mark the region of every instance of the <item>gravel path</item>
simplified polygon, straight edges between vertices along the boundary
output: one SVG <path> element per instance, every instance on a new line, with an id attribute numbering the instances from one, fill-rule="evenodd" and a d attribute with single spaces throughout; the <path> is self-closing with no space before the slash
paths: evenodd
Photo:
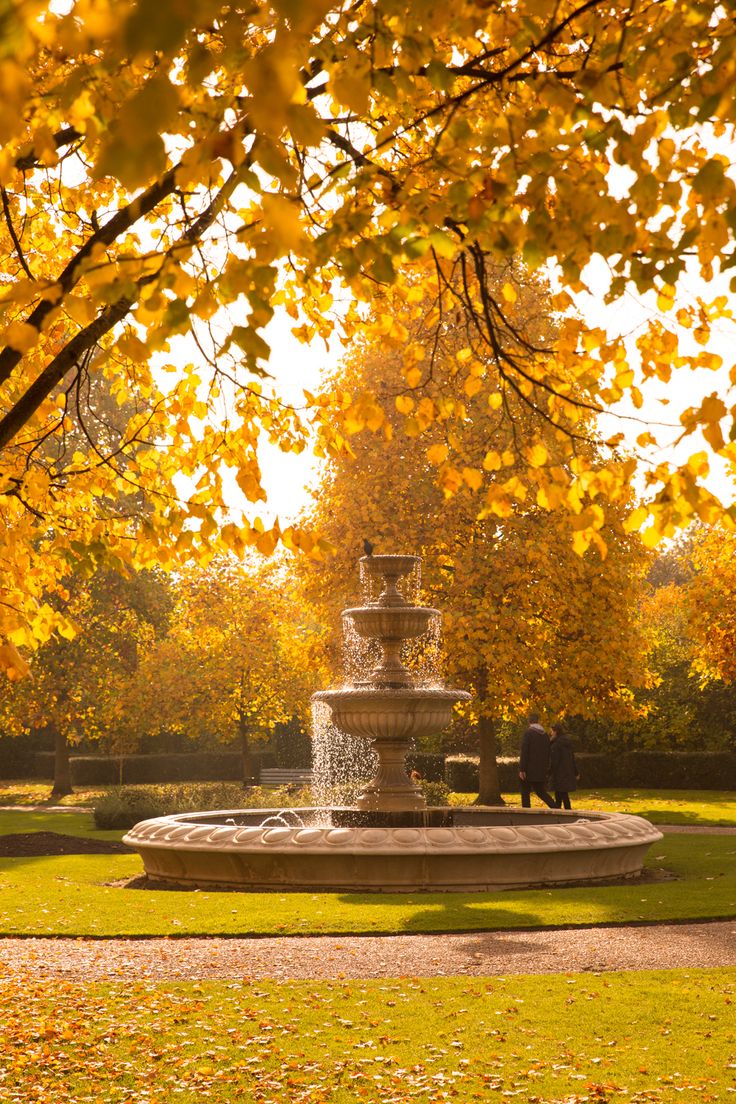
<path id="1" fill-rule="evenodd" d="M 106 978 L 119 980 L 232 978 L 319 979 L 421 976 L 538 974 L 542 973 L 736 966 L 736 921 L 708 923 L 548 930 L 528 932 L 504 932 L 428 935 L 253 938 L 201 938 L 121 940 L 64 940 L 33 938 L 0 940 L 0 977 L 39 976 L 47 978 L 89 981 Z"/>

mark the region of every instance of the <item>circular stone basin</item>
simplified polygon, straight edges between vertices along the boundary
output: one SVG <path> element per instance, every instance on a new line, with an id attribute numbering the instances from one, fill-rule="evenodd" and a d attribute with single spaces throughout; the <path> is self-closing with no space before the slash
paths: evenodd
<path id="1" fill-rule="evenodd" d="M 329 810 L 310 808 L 287 811 L 300 817 L 300 825 L 278 824 L 279 810 L 236 810 L 168 816 L 138 823 L 124 838 L 124 842 L 141 854 L 147 875 L 153 882 L 211 888 L 219 886 L 244 890 L 332 890 L 394 892 L 455 890 L 480 891 L 618 880 L 639 875 L 648 848 L 663 835 L 644 818 L 617 813 L 472 807 L 468 808 L 434 808 L 415 813 L 363 813 L 355 809 Z"/>

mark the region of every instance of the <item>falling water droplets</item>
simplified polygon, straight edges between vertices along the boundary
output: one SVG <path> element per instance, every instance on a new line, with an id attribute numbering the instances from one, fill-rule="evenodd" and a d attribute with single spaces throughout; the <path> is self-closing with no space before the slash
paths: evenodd
<path id="1" fill-rule="evenodd" d="M 335 804 L 352 804 L 359 792 L 375 773 L 377 765 L 377 756 L 366 740 L 343 733 L 331 722 L 331 709 L 326 703 L 314 702 L 312 708 L 313 778 L 312 790 L 315 802 L 320 808 Z"/>
<path id="2" fill-rule="evenodd" d="M 357 632 L 352 617 L 343 614 L 342 623 L 343 632 L 342 643 L 343 667 L 345 675 L 345 685 L 350 686 L 357 685 L 366 682 L 373 668 L 379 663 L 381 651 L 377 641 L 363 637 Z"/>
<path id="3" fill-rule="evenodd" d="M 412 673 L 415 686 L 425 688 L 440 688 L 444 686 L 440 671 L 441 667 L 442 635 L 441 616 L 437 611 L 430 619 L 425 633 L 405 645 L 404 662 Z"/>

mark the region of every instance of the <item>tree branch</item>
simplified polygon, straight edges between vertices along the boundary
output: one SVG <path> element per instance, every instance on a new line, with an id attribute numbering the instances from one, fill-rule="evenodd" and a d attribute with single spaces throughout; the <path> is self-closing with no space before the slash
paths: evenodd
<path id="1" fill-rule="evenodd" d="M 80 357 L 127 315 L 137 300 L 137 295 L 123 297 L 105 308 L 98 317 L 77 333 L 51 361 L 14 405 L 0 421 L 0 450 L 7 446 Z M 243 170 L 247 167 L 247 158 L 245 163 L 233 172 L 204 210 L 171 248 L 172 252 L 186 244 L 196 241 L 210 226 L 240 181 Z M 157 273 L 140 278 L 136 284 L 137 291 L 156 279 Z"/>
<path id="2" fill-rule="evenodd" d="M 123 233 L 142 217 L 154 209 L 162 199 L 175 190 L 175 168 L 172 168 L 128 205 L 120 210 L 103 226 L 87 240 L 60 274 L 55 283 L 61 290 L 62 296 L 70 291 L 82 275 L 81 266 L 96 246 L 109 246 Z M 22 351 L 6 346 L 0 353 L 0 384 L 7 380 L 24 355 Z M 40 333 L 45 319 L 59 300 L 43 299 L 24 321 Z"/>
<path id="3" fill-rule="evenodd" d="M 17 235 L 13 221 L 7 194 L 4 186 L 0 189 L 2 197 L 2 202 L 5 219 L 19 262 L 29 279 L 34 280 L 33 275 L 23 253 L 20 241 Z"/>

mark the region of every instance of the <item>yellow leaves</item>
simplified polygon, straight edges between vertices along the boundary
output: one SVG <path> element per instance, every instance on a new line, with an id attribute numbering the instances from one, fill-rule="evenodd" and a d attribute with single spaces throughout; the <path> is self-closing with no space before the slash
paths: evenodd
<path id="1" fill-rule="evenodd" d="M 136 334 L 129 330 L 122 335 L 118 340 L 116 344 L 120 353 L 135 363 L 142 363 L 146 361 L 148 356 L 148 350 L 146 345 Z"/>
<path id="2" fill-rule="evenodd" d="M 456 494 L 462 487 L 464 482 L 462 474 L 456 469 L 450 465 L 446 465 L 440 469 L 438 476 L 438 485 L 441 489 L 446 499 L 450 498 Z"/>
<path id="3" fill-rule="evenodd" d="M 492 485 L 486 490 L 485 497 L 486 507 L 480 516 L 494 515 L 500 518 L 508 518 L 512 516 L 514 511 L 512 500 L 502 487 L 496 485 Z"/>
<path id="4" fill-rule="evenodd" d="M 33 149 L 34 153 L 41 163 L 47 166 L 54 166 L 58 160 L 58 153 L 52 130 L 48 125 L 41 125 L 33 132 Z"/>
<path id="5" fill-rule="evenodd" d="M 95 106 L 89 90 L 84 89 L 76 98 L 70 106 L 68 115 L 70 124 L 76 129 L 80 131 L 84 131 L 88 120 L 95 115 Z"/>
<path id="6" fill-rule="evenodd" d="M 263 231 L 269 241 L 273 243 L 278 254 L 298 248 L 303 238 L 303 231 L 300 219 L 299 205 L 282 194 L 269 194 L 263 196 L 262 202 L 264 222 Z"/>
<path id="7" fill-rule="evenodd" d="M 698 354 L 696 362 L 697 366 L 713 371 L 717 371 L 723 366 L 723 359 L 720 355 L 712 353 L 702 352 Z"/>
<path id="8" fill-rule="evenodd" d="M 549 458 L 549 453 L 547 449 L 543 444 L 538 442 L 532 446 L 524 449 L 524 454 L 529 464 L 535 468 L 543 467 L 547 462 Z"/>
<path id="9" fill-rule="evenodd" d="M 566 500 L 566 489 L 562 486 L 557 485 L 553 483 L 548 483 L 538 487 L 536 498 L 537 504 L 542 508 L 549 511 L 555 510 L 563 504 Z"/>
<path id="10" fill-rule="evenodd" d="M 25 353 L 32 349 L 39 341 L 39 332 L 34 326 L 20 321 L 14 321 L 7 327 L 0 337 L 0 342 L 20 352 Z"/>
<path id="11" fill-rule="evenodd" d="M 368 62 L 364 61 L 351 66 L 338 69 L 333 73 L 330 83 L 330 88 L 336 100 L 359 114 L 367 112 L 371 90 L 371 75 Z"/>
<path id="12" fill-rule="evenodd" d="M 599 533 L 594 529 L 575 530 L 572 539 L 573 549 L 577 555 L 582 557 L 587 551 L 592 543 L 597 548 L 602 560 L 606 559 L 608 552 L 608 548 L 605 542 Z"/>
<path id="13" fill-rule="evenodd" d="M 693 477 L 698 478 L 704 477 L 708 475 L 710 471 L 710 465 L 708 455 L 704 452 L 699 452 L 690 456 L 686 463 L 686 467 Z"/>
<path id="14" fill-rule="evenodd" d="M 72 320 L 82 326 L 88 325 L 96 315 L 96 311 L 94 303 L 87 297 L 72 295 L 68 295 L 64 300 L 64 310 Z"/>
<path id="15" fill-rule="evenodd" d="M 449 451 L 446 444 L 435 444 L 428 449 L 426 454 L 429 462 L 434 465 L 440 465 L 446 460 Z"/>
<path id="16" fill-rule="evenodd" d="M 165 75 L 157 75 L 149 79 L 132 97 L 122 104 L 104 140 L 96 166 L 96 172 L 99 177 L 114 176 L 129 190 L 133 192 L 166 169 L 166 151 L 161 134 L 173 127 L 179 108 L 179 98 L 175 87 Z M 205 176 L 209 178 L 209 165 Z"/>
<path id="17" fill-rule="evenodd" d="M 683 415 L 683 423 L 690 433 L 695 425 L 699 426 L 706 440 L 715 451 L 719 451 L 725 444 L 722 431 L 719 423 L 728 413 L 727 407 L 721 398 L 714 392 L 703 400 L 699 408 L 688 411 Z"/>
<path id="18" fill-rule="evenodd" d="M 398 412 L 405 415 L 409 414 L 414 408 L 414 400 L 411 396 L 405 395 L 398 395 L 395 400 L 395 405 Z"/>
<path id="19" fill-rule="evenodd" d="M 254 542 L 256 548 L 265 556 L 271 556 L 279 542 L 279 532 L 275 529 L 271 529 L 258 534 Z"/>
<path id="20" fill-rule="evenodd" d="M 310 103 L 292 104 L 287 107 L 286 114 L 289 128 L 296 141 L 305 146 L 317 146 L 325 136 L 325 126 Z"/>
<path id="21" fill-rule="evenodd" d="M 245 496 L 249 502 L 256 502 L 265 499 L 265 494 L 261 485 L 258 470 L 240 468 L 235 473 L 236 481 L 239 488 Z"/>
<path id="22" fill-rule="evenodd" d="M 518 297 L 518 293 L 515 287 L 511 284 L 507 282 L 502 286 L 502 297 L 507 304 L 512 305 L 517 302 Z"/>
<path id="23" fill-rule="evenodd" d="M 659 291 L 657 295 L 657 306 L 660 311 L 668 312 L 674 306 L 676 290 L 672 285 L 664 285 Z"/>
<path id="24" fill-rule="evenodd" d="M 477 492 L 483 484 L 483 473 L 477 469 L 471 468 L 467 466 L 463 468 L 462 475 L 464 483 L 474 492 Z"/>
<path id="25" fill-rule="evenodd" d="M 15 682 L 29 675 L 30 671 L 30 665 L 22 657 L 13 643 L 7 641 L 0 644 L 0 668 L 5 674 L 9 681 Z"/>
<path id="26" fill-rule="evenodd" d="M 482 466 L 485 471 L 491 472 L 500 470 L 503 465 L 501 454 L 495 450 L 490 450 L 485 455 Z"/>
<path id="27" fill-rule="evenodd" d="M 646 548 L 653 549 L 657 547 L 664 535 L 656 524 L 652 524 L 640 532 L 642 542 Z"/>

